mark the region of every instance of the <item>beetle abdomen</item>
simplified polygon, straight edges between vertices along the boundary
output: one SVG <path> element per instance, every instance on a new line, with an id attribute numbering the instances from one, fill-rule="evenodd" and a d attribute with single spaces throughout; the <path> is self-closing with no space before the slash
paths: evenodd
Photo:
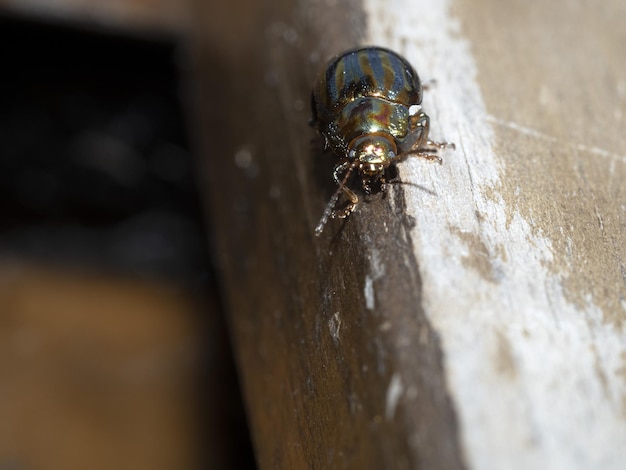
<path id="1" fill-rule="evenodd" d="M 421 83 L 417 74 L 411 65 L 402 57 L 390 50 L 377 47 L 366 47 L 349 51 L 331 60 L 325 72 L 320 77 L 314 90 L 315 115 L 322 127 L 336 118 L 341 109 L 349 103 L 359 98 L 376 97 L 392 102 L 408 106 L 421 103 L 422 95 Z"/>

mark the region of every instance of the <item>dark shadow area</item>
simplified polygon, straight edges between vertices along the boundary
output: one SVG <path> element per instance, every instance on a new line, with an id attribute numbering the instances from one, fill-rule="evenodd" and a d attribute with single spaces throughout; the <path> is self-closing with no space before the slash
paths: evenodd
<path id="1" fill-rule="evenodd" d="M 0 73 L 0 263 L 33 263 L 51 268 L 103 274 L 110 277 L 161 283 L 187 293 L 192 302 L 200 306 L 191 322 L 203 331 L 197 371 L 193 372 L 198 427 L 193 431 L 201 443 L 202 454 L 193 458 L 199 468 L 214 468 L 217 461 L 226 468 L 255 469 L 250 441 L 208 245 L 210 231 L 205 225 L 192 157 L 189 151 L 179 87 L 177 43 L 166 39 L 145 39 L 0 16 L 0 55 L 3 69 Z"/>

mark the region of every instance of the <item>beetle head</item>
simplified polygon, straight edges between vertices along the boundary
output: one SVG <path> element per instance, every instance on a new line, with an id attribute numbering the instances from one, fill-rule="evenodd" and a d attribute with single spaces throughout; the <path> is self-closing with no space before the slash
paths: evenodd
<path id="1" fill-rule="evenodd" d="M 381 175 L 397 156 L 397 148 L 393 137 L 384 132 L 367 134 L 356 138 L 349 144 L 349 156 L 350 160 L 358 162 L 357 166 L 360 173 L 369 176 Z"/>

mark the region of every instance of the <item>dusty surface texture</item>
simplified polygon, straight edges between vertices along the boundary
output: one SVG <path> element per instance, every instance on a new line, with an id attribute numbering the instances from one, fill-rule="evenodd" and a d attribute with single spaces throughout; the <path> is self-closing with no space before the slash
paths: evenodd
<path id="1" fill-rule="evenodd" d="M 626 431 L 624 387 L 625 315 L 624 250 L 626 147 L 623 133 L 625 61 L 618 55 L 626 30 L 621 19 L 624 7 L 616 2 L 604 3 L 601 10 L 589 4 L 562 1 L 534 8 L 523 2 L 410 2 L 379 3 L 366 2 L 372 39 L 402 50 L 423 74 L 431 74 L 438 83 L 425 97 L 424 106 L 433 119 L 433 133 L 456 142 L 457 152 L 447 154 L 444 166 L 434 168 L 412 159 L 399 166 L 402 179 L 424 185 L 430 192 L 405 186 L 406 210 L 416 221 L 411 237 L 422 280 L 422 306 L 441 342 L 447 381 L 459 424 L 463 451 L 470 468 L 620 468 L 624 462 Z"/>
<path id="2" fill-rule="evenodd" d="M 626 61 L 619 46 L 626 38 L 626 27 L 622 20 L 626 12 L 624 2 L 606 2 L 600 9 L 590 3 L 556 2 L 534 9 L 522 2 L 513 1 L 505 8 L 494 8 L 491 1 L 470 5 L 458 4 L 458 13 L 463 19 L 463 29 L 473 42 L 472 51 L 476 59 L 481 87 L 489 115 L 488 120 L 496 132 L 496 151 L 502 159 L 502 183 L 498 189 L 508 206 L 517 210 L 527 220 L 533 220 L 533 230 L 551 241 L 555 256 L 548 269 L 562 278 L 565 298 L 583 311 L 590 302 L 601 309 L 606 322 L 621 328 L 624 319 L 626 240 L 626 218 L 624 214 L 626 198 L 626 134 L 624 130 L 624 114 L 626 110 Z M 483 38 L 498 38 L 488 44 Z"/>
<path id="3" fill-rule="evenodd" d="M 497 155 L 500 177 L 487 198 L 499 197 L 506 208 L 505 231 L 514 229 L 517 217 L 528 224 L 528 248 L 519 251 L 519 241 L 504 237 L 501 257 L 493 244 L 491 258 L 500 259 L 503 265 L 527 266 L 533 263 L 520 262 L 524 251 L 540 260 L 542 270 L 531 270 L 516 290 L 528 293 L 528 299 L 546 297 L 528 310 L 509 301 L 512 313 L 492 322 L 495 353 L 493 365 L 495 378 L 501 362 L 506 363 L 502 386 L 491 391 L 510 392 L 526 403 L 524 409 L 510 415 L 528 441 L 522 446 L 503 444 L 503 459 L 520 457 L 517 464 L 549 463 L 551 468 L 621 468 L 626 457 L 626 451 L 620 443 L 626 438 L 626 334 L 623 327 L 626 316 L 626 186 L 626 135 L 623 128 L 626 109 L 626 64 L 620 46 L 626 38 L 625 5 L 618 1 L 604 2 L 601 6 L 586 2 L 557 1 L 532 9 L 527 2 L 511 1 L 506 6 L 489 1 L 473 2 L 453 2 L 452 14 L 461 22 L 461 34 L 467 38 L 476 63 L 477 76 L 487 112 L 485 119 L 494 132 L 492 148 Z M 483 264 L 479 251 L 474 252 L 475 266 Z M 469 440 L 476 449 L 483 449 L 481 443 Z M 483 462 L 477 451 L 476 461 Z"/>

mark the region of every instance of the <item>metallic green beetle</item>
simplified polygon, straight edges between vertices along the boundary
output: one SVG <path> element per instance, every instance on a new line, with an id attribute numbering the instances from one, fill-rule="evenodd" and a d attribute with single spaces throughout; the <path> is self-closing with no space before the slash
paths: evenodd
<path id="1" fill-rule="evenodd" d="M 380 184 L 381 190 L 385 189 L 387 168 L 408 156 L 413 155 L 440 162 L 439 151 L 447 147 L 454 148 L 454 144 L 429 141 L 429 118 L 422 110 L 422 85 L 416 72 L 406 59 L 388 49 L 377 47 L 365 47 L 347 51 L 333 58 L 318 79 L 312 93 L 312 124 L 324 138 L 326 147 L 330 147 L 341 159 L 333 170 L 333 176 L 339 187 L 329 202 L 315 231 L 316 235 L 320 235 L 329 217 L 345 218 L 353 212 L 359 201 L 357 194 L 346 185 L 354 170 L 358 172 L 364 192 L 370 195 L 374 184 Z M 342 192 L 350 201 L 345 208 L 336 211 L 335 206 Z"/>

